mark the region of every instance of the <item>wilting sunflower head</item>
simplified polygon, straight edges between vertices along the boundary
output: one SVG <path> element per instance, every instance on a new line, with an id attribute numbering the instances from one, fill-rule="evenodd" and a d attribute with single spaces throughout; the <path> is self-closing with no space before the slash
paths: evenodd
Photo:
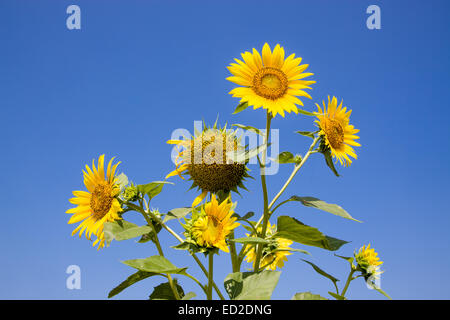
<path id="1" fill-rule="evenodd" d="M 310 95 L 303 90 L 312 88 L 308 87 L 316 81 L 302 80 L 314 74 L 312 73 L 303 73 L 309 65 L 307 64 L 300 65 L 302 58 L 299 57 L 295 58 L 295 54 L 292 54 L 286 58 L 284 48 L 277 44 L 272 52 L 269 45 L 265 43 L 262 50 L 262 57 L 257 50 L 253 48 L 253 53 L 245 52 L 241 54 L 243 61 L 235 59 L 237 63 L 233 63 L 227 68 L 234 75 L 226 79 L 241 86 L 229 91 L 235 97 L 241 98 L 240 103 L 246 102 L 255 109 L 262 107 L 270 112 L 274 118 L 278 114 L 284 117 L 285 112 L 293 112 L 298 113 L 297 105 L 303 106 L 302 101 L 298 97 L 306 97 L 311 99 Z"/>
<path id="2" fill-rule="evenodd" d="M 318 120 L 315 121 L 318 125 L 320 129 L 319 135 L 321 136 L 321 148 L 328 149 L 331 151 L 332 156 L 338 159 L 341 165 L 349 166 L 352 162 L 349 156 L 350 156 L 356 159 L 357 156 L 352 146 L 362 146 L 358 143 L 354 141 L 360 137 L 354 135 L 360 131 L 354 128 L 354 126 L 349 124 L 349 119 L 352 111 L 343 106 L 343 101 L 338 105 L 336 97 L 332 98 L 328 97 L 328 105 L 325 105 L 325 101 L 323 101 L 323 110 L 317 103 L 318 111 L 316 114 Z"/>
<path id="3" fill-rule="evenodd" d="M 207 250 L 217 248 L 229 253 L 229 250 L 226 241 L 226 239 L 233 230 L 240 225 L 232 215 L 234 211 L 232 209 L 233 205 L 229 198 L 225 199 L 222 203 L 219 204 L 214 193 L 211 198 L 211 201 L 206 203 L 202 206 L 193 210 L 192 218 L 184 225 L 186 231 L 186 235 L 188 239 L 199 247 Z"/>
<path id="4" fill-rule="evenodd" d="M 281 238 L 277 238 L 272 240 L 270 244 L 263 248 L 260 264 L 261 267 L 268 270 L 275 270 L 277 267 L 282 268 L 284 265 L 284 261 L 288 261 L 287 256 L 292 254 L 289 250 L 290 246 L 293 242 L 289 240 Z M 256 246 L 252 246 L 246 255 L 245 260 L 250 263 L 253 262 L 253 267 L 255 267 L 256 257 Z M 276 225 L 270 225 L 270 222 L 268 222 L 268 226 L 265 234 L 269 237 L 276 233 Z M 261 232 L 262 228 L 263 227 L 259 227 L 257 232 Z"/>
<path id="5" fill-rule="evenodd" d="M 359 251 L 354 254 L 357 265 L 364 275 L 369 275 L 376 276 L 383 273 L 379 271 L 379 266 L 383 264 L 379 259 L 378 255 L 373 248 L 370 248 L 370 243 L 367 247 L 363 246 Z"/>
<path id="6" fill-rule="evenodd" d="M 117 166 L 121 163 L 113 164 L 113 157 L 108 164 L 105 178 L 104 155 L 100 155 L 97 168 L 93 159 L 92 169 L 86 164 L 86 171 L 83 170 L 84 181 L 87 191 L 72 191 L 75 197 L 68 200 L 73 204 L 78 206 L 65 211 L 72 215 L 68 223 L 70 224 L 82 221 L 76 229 L 72 232 L 72 236 L 79 231 L 79 237 L 85 231 L 86 238 L 90 240 L 93 233 L 97 237 L 92 246 L 99 244 L 98 249 L 104 247 L 104 235 L 103 230 L 105 222 L 115 221 L 121 219 L 118 213 L 121 211 L 121 206 L 117 198 L 120 191 L 115 174 Z"/>
<path id="7" fill-rule="evenodd" d="M 229 153 L 240 153 L 245 149 L 240 143 L 234 131 L 227 131 L 226 129 L 206 128 L 201 133 L 189 139 L 181 140 L 169 140 L 168 144 L 176 144 L 179 148 L 178 155 L 176 159 L 176 169 L 165 177 L 177 175 L 187 174 L 193 182 L 192 187 L 197 187 L 202 190 L 202 194 L 194 200 L 193 206 L 197 205 L 205 198 L 208 193 L 214 193 L 223 192 L 227 193 L 231 191 L 238 192 L 238 187 L 244 188 L 243 181 L 248 175 L 248 170 L 245 163 L 235 162 L 229 155 Z"/>

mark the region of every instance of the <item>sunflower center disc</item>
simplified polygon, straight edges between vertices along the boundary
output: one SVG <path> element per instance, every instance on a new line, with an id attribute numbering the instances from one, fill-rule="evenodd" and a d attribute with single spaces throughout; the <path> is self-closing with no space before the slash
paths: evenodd
<path id="1" fill-rule="evenodd" d="M 286 92 L 288 88 L 288 80 L 285 74 L 280 70 L 276 68 L 268 67 L 264 67 L 258 71 L 255 75 L 253 79 L 253 84 L 252 88 L 257 94 L 268 99 L 275 100 L 283 96 Z"/>
<path id="2" fill-rule="evenodd" d="M 325 123 L 325 127 L 324 130 L 326 134 L 328 140 L 332 147 L 335 149 L 339 148 L 343 143 L 344 141 L 344 131 L 342 126 L 337 120 L 331 119 L 327 119 Z"/>
<path id="3" fill-rule="evenodd" d="M 95 188 L 91 195 L 90 206 L 93 212 L 94 217 L 98 220 L 102 218 L 107 214 L 111 207 L 114 198 L 111 196 L 112 190 L 111 186 L 105 183 L 103 184 L 98 184 Z"/>

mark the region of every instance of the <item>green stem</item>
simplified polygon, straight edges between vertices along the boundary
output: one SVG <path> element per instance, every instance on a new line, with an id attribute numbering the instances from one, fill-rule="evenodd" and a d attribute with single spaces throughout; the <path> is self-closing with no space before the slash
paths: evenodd
<path id="1" fill-rule="evenodd" d="M 265 171 L 266 162 L 267 148 L 263 152 L 260 164 L 260 169 L 261 182 L 263 194 L 263 224 L 261 233 L 260 237 L 264 239 L 266 234 L 268 222 L 270 214 L 268 206 L 268 195 L 266 182 Z M 256 255 L 254 269 L 254 273 L 259 271 L 260 262 L 262 254 L 263 245 L 261 244 L 257 246 L 257 251 Z M 267 146 L 269 140 L 271 120 L 272 118 L 271 114 L 267 110 L 266 121 L 266 127 L 265 138 L 264 142 Z"/>
<path id="2" fill-rule="evenodd" d="M 240 269 L 238 265 L 238 260 L 235 242 L 233 241 L 229 241 L 229 248 L 231 260 L 232 267 L 233 273 L 235 272 L 239 272 Z M 234 239 L 234 231 L 232 231 L 229 236 L 229 239 Z"/>
<path id="3" fill-rule="evenodd" d="M 151 219 L 147 214 L 143 208 L 142 205 L 142 201 L 141 203 L 141 207 L 142 211 L 141 212 L 146 220 L 149 226 L 153 229 L 154 235 L 154 241 L 155 243 L 160 256 L 164 256 L 164 254 L 155 228 Z M 180 300 L 180 298 L 177 287 L 176 287 L 170 274 L 167 274 L 168 281 L 171 288 L 176 299 L 176 300 Z"/>
<path id="4" fill-rule="evenodd" d="M 209 254 L 209 262 L 208 279 L 207 298 L 207 300 L 212 300 L 212 291 L 213 285 L 212 287 L 213 281 L 213 262 L 214 254 L 215 253 L 211 252 Z"/>
<path id="5" fill-rule="evenodd" d="M 345 286 L 340 295 L 344 297 L 346 293 L 350 283 L 353 279 L 352 277 L 356 270 L 354 270 L 352 269 L 347 279 Z"/>
<path id="6" fill-rule="evenodd" d="M 284 192 L 293 179 L 297 173 L 302 167 L 309 157 L 314 152 L 313 150 L 320 138 L 316 137 L 310 146 L 307 153 L 305 155 L 300 163 L 296 165 L 295 166 L 291 174 L 283 186 L 277 194 L 269 204 L 268 206 L 268 210 L 270 210 L 278 199 Z M 257 223 L 256 226 L 257 227 L 260 225 L 263 220 L 264 222 L 264 216 L 262 216 Z M 279 205 L 278 205 L 273 211 L 279 207 Z"/>

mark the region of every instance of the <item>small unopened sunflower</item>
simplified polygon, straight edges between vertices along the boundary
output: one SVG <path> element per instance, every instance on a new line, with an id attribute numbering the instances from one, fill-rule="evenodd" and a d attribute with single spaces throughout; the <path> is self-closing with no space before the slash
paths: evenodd
<path id="1" fill-rule="evenodd" d="M 209 128 L 205 128 L 202 132 L 193 137 L 182 140 L 170 140 L 166 143 L 178 145 L 178 154 L 175 161 L 176 165 L 176 169 L 167 175 L 166 179 L 172 176 L 178 175 L 184 179 L 182 175 L 187 174 L 193 182 L 191 188 L 197 187 L 201 190 L 201 194 L 194 200 L 192 206 L 195 206 L 202 202 L 208 193 L 214 193 L 223 192 L 227 193 L 231 191 L 238 192 L 237 187 L 244 188 L 243 181 L 248 175 L 248 169 L 245 163 L 235 162 L 229 157 L 229 153 L 238 153 L 243 152 L 244 148 L 240 143 L 233 130 L 229 131 L 225 129 Z"/>
<path id="2" fill-rule="evenodd" d="M 78 232 L 80 237 L 85 232 L 86 238 L 90 240 L 93 233 L 98 238 L 93 242 L 93 246 L 98 245 L 98 249 L 104 247 L 104 235 L 103 230 L 105 222 L 110 222 L 121 219 L 118 213 L 121 211 L 121 206 L 117 198 L 120 191 L 115 175 L 116 169 L 120 162 L 113 166 L 113 157 L 108 164 L 105 178 L 104 155 L 100 155 L 97 168 L 93 159 L 92 169 L 86 164 L 86 171 L 83 170 L 84 181 L 87 191 L 72 191 L 75 197 L 68 200 L 73 204 L 78 206 L 65 211 L 72 215 L 68 223 L 71 224 L 82 221 L 77 228 L 72 232 L 72 236 Z"/>
<path id="3" fill-rule="evenodd" d="M 363 273 L 363 274 L 377 277 L 381 272 L 378 267 L 384 263 L 379 259 L 378 255 L 373 248 L 370 248 L 370 244 L 362 247 L 355 255 L 355 258 L 357 265 Z"/>
<path id="4" fill-rule="evenodd" d="M 233 212 L 232 207 L 233 205 L 229 197 L 219 204 L 214 193 L 211 198 L 211 201 L 206 203 L 199 209 L 194 210 L 192 217 L 184 226 L 187 231 L 187 238 L 194 242 L 199 247 L 206 249 L 212 249 L 217 248 L 229 253 L 229 250 L 226 241 L 226 239 L 233 230 L 241 224 L 236 222 L 236 217 L 232 217 Z"/>
<path id="5" fill-rule="evenodd" d="M 308 86 L 315 83 L 315 81 L 303 79 L 313 75 L 313 73 L 305 73 L 304 71 L 308 68 L 308 64 L 299 65 L 303 59 L 299 57 L 295 58 L 295 54 L 292 54 L 286 58 L 284 48 L 277 44 L 272 52 L 268 44 L 265 43 L 262 50 L 262 56 L 257 50 L 253 48 L 253 53 L 245 52 L 241 54 L 243 61 L 235 59 L 237 63 L 233 63 L 227 68 L 234 75 L 226 79 L 241 86 L 229 91 L 235 97 L 241 98 L 240 103 L 246 102 L 255 109 L 262 107 L 270 112 L 274 118 L 279 113 L 283 118 L 286 112 L 291 112 L 298 113 L 297 105 L 303 106 L 303 102 L 298 97 L 312 98 L 304 89 L 312 89 Z"/>
<path id="6" fill-rule="evenodd" d="M 292 254 L 289 250 L 290 246 L 293 242 L 289 240 L 281 238 L 276 238 L 272 243 L 266 246 L 263 250 L 261 259 L 260 266 L 268 270 L 276 270 L 277 267 L 282 268 L 284 265 L 284 261 L 288 261 L 287 256 Z M 247 253 L 245 259 L 249 263 L 253 262 L 253 267 L 255 267 L 256 253 L 256 246 L 252 246 L 250 250 Z M 271 226 L 269 221 L 266 232 L 266 236 L 270 236 L 276 233 L 276 225 Z M 262 228 L 263 227 L 259 227 L 257 232 L 261 232 Z"/>
<path id="7" fill-rule="evenodd" d="M 333 98 L 328 97 L 328 105 L 325 105 L 325 101 L 323 101 L 323 110 L 317 103 L 318 111 L 316 114 L 318 120 L 314 121 L 318 124 L 320 130 L 319 134 L 322 138 L 322 143 L 325 148 L 329 148 L 333 157 L 339 160 L 341 165 L 349 166 L 352 162 L 349 156 L 357 159 L 357 156 L 352 146 L 362 146 L 354 140 L 359 139 L 359 137 L 354 135 L 360 131 L 354 128 L 354 126 L 349 124 L 349 119 L 352 111 L 343 106 L 343 100 L 338 106 L 337 98 L 333 96 Z"/>

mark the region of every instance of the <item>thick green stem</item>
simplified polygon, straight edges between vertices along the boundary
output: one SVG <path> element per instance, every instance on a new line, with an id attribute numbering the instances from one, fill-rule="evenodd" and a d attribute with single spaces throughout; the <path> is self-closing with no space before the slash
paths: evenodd
<path id="1" fill-rule="evenodd" d="M 151 219 L 144 210 L 141 204 L 142 213 L 148 224 L 153 230 L 154 232 L 154 241 L 155 243 L 160 256 L 164 256 L 164 254 L 155 228 L 153 223 Z M 170 274 L 167 274 L 168 281 L 172 291 L 176 300 L 180 300 L 180 298 L 177 287 L 176 287 Z"/>
<path id="2" fill-rule="evenodd" d="M 214 253 L 210 251 L 209 256 L 208 281 L 207 296 L 207 300 L 212 300 L 213 276 L 213 263 Z"/>
<path id="3" fill-rule="evenodd" d="M 233 241 L 229 241 L 229 248 L 231 260 L 232 267 L 233 273 L 235 272 L 239 272 L 240 270 L 240 268 L 238 264 L 238 259 L 235 242 Z M 232 231 L 229 236 L 229 239 L 232 240 L 234 239 L 234 231 Z"/>
<path id="4" fill-rule="evenodd" d="M 270 214 L 268 206 L 268 195 L 266 182 L 265 171 L 266 161 L 267 147 L 263 152 L 260 164 L 261 173 L 260 171 L 261 180 L 263 195 L 263 224 L 261 233 L 260 237 L 264 239 L 266 234 L 268 222 Z M 257 250 L 254 267 L 254 272 L 258 272 L 263 249 L 263 245 L 258 245 Z M 272 118 L 271 114 L 267 111 L 266 129 L 264 142 L 267 146 L 269 141 L 271 120 Z"/>
<path id="5" fill-rule="evenodd" d="M 340 295 L 344 297 L 345 297 L 345 295 L 350 284 L 350 283 L 353 279 L 352 277 L 355 272 L 356 271 L 352 269 L 347 279 L 345 286 Z"/>

